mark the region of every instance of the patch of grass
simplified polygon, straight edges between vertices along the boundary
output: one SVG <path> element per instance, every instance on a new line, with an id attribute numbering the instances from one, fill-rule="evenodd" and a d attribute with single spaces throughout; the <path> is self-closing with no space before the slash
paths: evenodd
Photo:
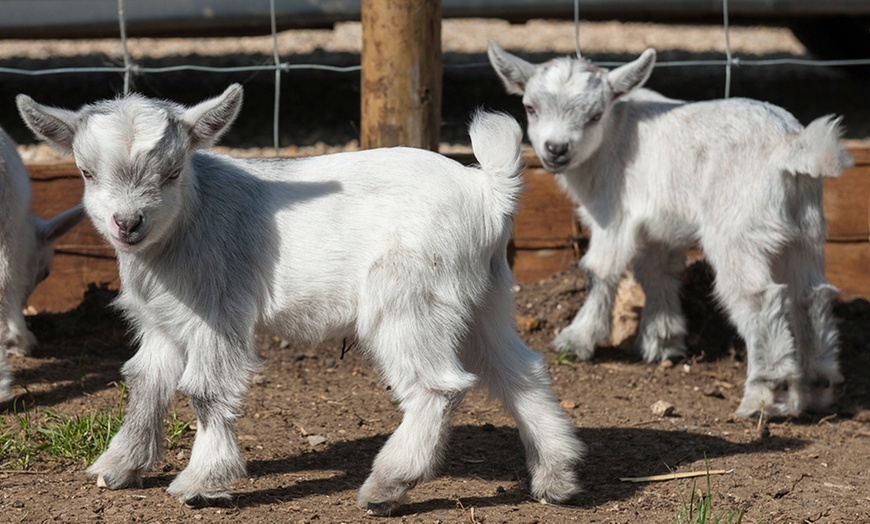
<path id="1" fill-rule="evenodd" d="M 41 417 L 35 417 L 25 409 L 20 415 L 17 411 L 13 414 L 11 427 L 4 427 L 0 433 L 0 468 L 29 469 L 36 461 L 66 461 L 83 465 L 91 464 L 106 448 L 120 427 L 123 420 L 126 387 L 122 384 L 117 408 L 103 411 L 97 410 L 94 414 L 69 416 L 49 409 L 41 409 Z M 167 418 L 166 444 L 168 449 L 172 449 L 189 429 L 192 421 L 181 419 L 174 408 Z M 36 423 L 35 418 L 41 419 Z"/>
<path id="2" fill-rule="evenodd" d="M 696 493 L 696 484 L 693 480 L 691 494 L 688 501 L 681 495 L 682 503 L 677 515 L 673 522 L 675 524 L 742 524 L 746 512 L 744 508 L 738 511 L 728 510 L 718 514 L 713 510 L 711 479 L 709 473 L 706 477 L 706 492 L 700 494 Z M 761 517 L 758 522 L 762 522 Z"/>
<path id="3" fill-rule="evenodd" d="M 98 411 L 92 415 L 77 415 L 73 417 L 68 417 L 64 414 L 45 409 L 45 427 L 36 428 L 35 440 L 39 449 L 53 459 L 69 460 L 84 465 L 88 465 L 94 460 L 108 447 L 108 443 L 118 430 L 123 419 L 122 411 Z"/>
<path id="4" fill-rule="evenodd" d="M 0 437 L 0 463 L 5 467 L 16 469 L 25 469 L 29 466 L 36 451 L 27 438 L 21 438 L 21 435 L 26 435 L 34 433 L 35 429 L 32 425 L 29 412 L 25 411 L 22 416 L 17 413 L 17 404 L 15 404 L 14 421 L 15 427 L 4 430 Z"/>
<path id="5" fill-rule="evenodd" d="M 185 433 L 189 430 L 193 419 L 182 420 L 174 408 L 168 417 L 168 426 L 166 436 L 166 449 L 173 449 L 177 444 Z"/>
<path id="6" fill-rule="evenodd" d="M 576 362 L 576 358 L 574 353 L 570 351 L 560 351 L 557 356 L 555 361 L 557 365 L 566 365 L 574 368 Z"/>

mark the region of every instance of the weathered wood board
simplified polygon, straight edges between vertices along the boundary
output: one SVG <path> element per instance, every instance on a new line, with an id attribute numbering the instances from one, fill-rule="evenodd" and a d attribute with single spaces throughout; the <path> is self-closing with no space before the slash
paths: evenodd
<path id="1" fill-rule="evenodd" d="M 524 175 L 526 186 L 515 221 L 514 235 L 509 254 L 517 281 L 521 283 L 531 283 L 566 269 L 577 262 L 586 245 L 587 237 L 577 223 L 571 201 L 565 196 L 552 175 L 542 169 L 532 153 L 526 153 L 528 167 Z M 839 178 L 826 180 L 824 205 L 829 229 L 829 240 L 826 245 L 827 277 L 848 297 L 862 296 L 870 298 L 870 277 L 867 270 L 870 266 L 870 225 L 868 221 L 868 203 L 870 199 L 870 148 L 850 148 L 857 164 Z M 117 290 L 119 283 L 112 250 L 86 221 L 59 241 L 52 275 L 38 287 L 29 300 L 29 304 L 38 310 L 63 311 L 76 307 L 90 283 L 105 283 Z M 43 217 L 51 216 L 79 203 L 83 185 L 73 163 L 29 164 L 32 183 L 34 210 Z M 472 162 L 470 155 L 456 155 L 457 159 L 464 162 Z"/>

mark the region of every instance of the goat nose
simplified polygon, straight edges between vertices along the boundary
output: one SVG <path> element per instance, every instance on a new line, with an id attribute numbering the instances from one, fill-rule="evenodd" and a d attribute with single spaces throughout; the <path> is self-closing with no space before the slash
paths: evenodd
<path id="1" fill-rule="evenodd" d="M 132 233 L 141 225 L 143 216 L 140 214 L 126 215 L 114 214 L 112 217 L 113 221 L 121 233 L 128 234 Z"/>
<path id="2" fill-rule="evenodd" d="M 569 147 L 567 142 L 558 142 L 546 141 L 545 146 L 548 152 L 554 156 L 558 157 L 563 155 L 567 152 Z"/>

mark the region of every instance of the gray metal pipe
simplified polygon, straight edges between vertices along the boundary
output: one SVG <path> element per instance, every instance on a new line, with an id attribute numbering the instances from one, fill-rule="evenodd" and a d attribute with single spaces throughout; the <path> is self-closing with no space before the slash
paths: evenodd
<path id="1" fill-rule="evenodd" d="M 266 34 L 270 31 L 269 2 L 262 1 L 213 0 L 152 0 L 127 2 L 126 11 L 128 34 L 132 36 L 180 36 Z M 117 3 L 111 0 L 0 0 L 0 38 L 43 38 L 118 37 Z M 722 0 L 580 0 L 580 15 L 585 19 L 683 20 L 722 18 Z M 870 16 L 870 0 L 729 0 L 729 13 L 732 19 L 747 18 L 783 19 L 841 15 L 856 16 Z M 569 19 L 573 17 L 574 4 L 572 0 L 442 0 L 443 17 L 484 17 L 521 21 L 534 18 L 552 18 Z M 283 29 L 314 27 L 327 27 L 338 21 L 360 20 L 360 0 L 277 0 L 276 5 L 278 28 Z"/>

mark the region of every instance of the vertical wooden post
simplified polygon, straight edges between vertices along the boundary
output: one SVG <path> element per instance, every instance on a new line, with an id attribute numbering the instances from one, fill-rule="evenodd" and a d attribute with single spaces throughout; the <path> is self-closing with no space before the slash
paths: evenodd
<path id="1" fill-rule="evenodd" d="M 439 142 L 442 87 L 441 30 L 441 0 L 362 0 L 361 9 L 362 23 L 361 124 L 361 147 L 370 148 L 402 145 L 437 150 Z"/>

